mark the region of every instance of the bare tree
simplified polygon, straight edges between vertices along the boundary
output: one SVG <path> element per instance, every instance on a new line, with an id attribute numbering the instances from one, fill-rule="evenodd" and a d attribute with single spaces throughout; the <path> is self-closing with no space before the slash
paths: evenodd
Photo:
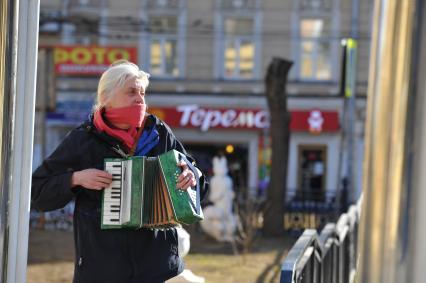
<path id="1" fill-rule="evenodd" d="M 270 184 L 267 193 L 267 198 L 265 206 L 263 229 L 265 235 L 274 236 L 280 236 L 283 232 L 283 221 L 285 197 L 287 182 L 287 162 L 288 158 L 289 134 L 290 114 L 287 108 L 287 98 L 286 87 L 288 74 L 293 62 L 280 58 L 273 58 L 271 63 L 269 64 L 265 80 L 266 95 L 270 114 L 270 119 L 271 123 L 270 128 L 272 156 Z"/>
<path id="2" fill-rule="evenodd" d="M 260 221 L 259 221 L 262 210 L 262 202 L 257 199 L 252 197 L 248 192 L 247 188 L 244 188 L 238 196 L 234 203 L 235 207 L 235 211 L 239 219 L 236 234 L 236 243 L 241 250 L 244 256 L 251 252 L 254 243 L 257 238 L 260 225 Z"/>

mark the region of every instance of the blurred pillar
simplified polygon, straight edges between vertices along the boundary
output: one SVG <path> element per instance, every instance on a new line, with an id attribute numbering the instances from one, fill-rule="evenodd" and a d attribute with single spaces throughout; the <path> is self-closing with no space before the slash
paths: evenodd
<path id="1" fill-rule="evenodd" d="M 418 82 L 415 77 L 420 62 L 416 51 L 419 43 L 418 24 L 424 8 L 419 6 L 421 1 L 411 0 L 375 0 L 375 7 L 371 52 L 366 129 L 363 189 L 363 203 L 359 241 L 359 269 L 357 273 L 357 282 L 367 283 L 420 282 L 408 280 L 413 267 L 408 266 L 413 254 L 409 249 L 409 241 L 411 237 L 410 220 L 412 211 L 421 208 L 412 203 L 412 198 L 421 188 L 412 185 L 417 181 L 413 177 L 413 159 L 418 153 L 413 146 L 413 118 L 415 114 L 414 107 L 416 97 L 414 87 Z M 425 105 L 418 105 L 419 109 Z M 423 172 L 426 163 L 423 163 Z M 426 123 L 420 127 L 425 128 Z"/>
<path id="2" fill-rule="evenodd" d="M 408 126 L 409 132 L 406 138 L 411 142 L 409 148 L 409 155 L 408 157 L 411 162 L 409 165 L 410 170 L 407 183 L 408 188 L 412 188 L 409 192 L 408 197 L 407 212 L 402 216 L 404 221 L 405 227 L 408 231 L 403 243 L 406 247 L 407 252 L 401 256 L 406 261 L 407 269 L 407 276 L 405 282 L 412 282 L 416 283 L 425 282 L 426 244 L 426 227 L 425 223 L 426 211 L 426 114 L 426 23 L 426 3 L 422 0 L 418 0 L 416 6 L 416 26 L 414 39 L 415 43 L 413 50 L 414 54 L 413 59 L 413 70 L 411 78 L 410 91 L 412 95 L 408 109 Z"/>
<path id="3" fill-rule="evenodd" d="M 0 47 L 0 83 L 1 87 L 0 98 L 0 143 L 1 147 L 0 154 L 0 220 L 0 256 L 1 260 L 0 273 L 0 282 L 10 283 L 14 282 L 21 283 L 26 282 L 26 271 L 28 240 L 31 169 L 34 116 L 36 67 L 37 57 L 39 0 L 30 1 L 6 0 L 0 3 L 1 22 Z"/>
<path id="4" fill-rule="evenodd" d="M 13 86 L 13 81 L 11 80 L 13 67 L 12 44 L 12 39 L 14 31 L 14 1 L 10 0 L 0 1 L 0 90 L 0 262 L 0 282 L 5 282 L 7 266 L 7 246 L 8 234 L 7 223 L 8 219 L 7 214 L 7 208 L 9 197 L 9 180 L 8 178 L 10 170 L 10 155 L 7 153 L 10 146 L 10 116 L 10 96 Z"/>

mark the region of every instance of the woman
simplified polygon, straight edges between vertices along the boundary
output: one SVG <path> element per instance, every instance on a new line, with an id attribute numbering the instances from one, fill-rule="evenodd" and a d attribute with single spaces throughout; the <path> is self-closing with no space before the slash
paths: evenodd
<path id="1" fill-rule="evenodd" d="M 135 64 L 122 60 L 104 72 L 100 79 L 97 94 L 97 102 L 94 108 L 94 113 L 89 120 L 70 132 L 58 147 L 33 174 L 32 183 L 32 207 L 38 210 L 47 211 L 61 208 L 75 197 L 76 201 L 74 216 L 74 235 L 76 256 L 74 274 L 74 282 L 101 283 L 144 282 L 162 282 L 180 273 L 183 269 L 183 264 L 178 255 L 178 246 L 176 229 L 158 230 L 141 229 L 137 230 L 100 230 L 100 217 L 102 189 L 109 186 L 113 176 L 103 170 L 104 158 L 121 158 L 127 155 L 156 156 L 173 149 L 187 154 L 182 145 L 175 137 L 168 126 L 156 117 L 146 113 L 145 92 L 149 82 L 149 75 L 138 68 Z M 177 188 L 185 190 L 196 184 L 196 178 L 185 162 L 181 162 L 182 172 L 178 178 Z M 198 170 L 200 186 L 205 192 L 204 178 Z"/>

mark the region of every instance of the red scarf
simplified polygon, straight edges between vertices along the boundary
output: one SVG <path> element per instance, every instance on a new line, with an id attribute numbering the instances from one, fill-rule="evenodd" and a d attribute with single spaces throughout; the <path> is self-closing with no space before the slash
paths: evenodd
<path id="1" fill-rule="evenodd" d="M 134 144 L 137 136 L 137 128 L 141 127 L 143 120 L 145 116 L 146 106 L 145 104 L 139 104 L 127 107 L 106 109 L 103 108 L 95 111 L 93 121 L 96 128 L 100 131 L 105 131 L 109 135 L 118 139 L 124 143 L 130 150 Z M 112 128 L 106 123 L 105 123 L 104 119 L 110 123 L 108 124 L 127 124 L 131 126 L 127 129 Z"/>

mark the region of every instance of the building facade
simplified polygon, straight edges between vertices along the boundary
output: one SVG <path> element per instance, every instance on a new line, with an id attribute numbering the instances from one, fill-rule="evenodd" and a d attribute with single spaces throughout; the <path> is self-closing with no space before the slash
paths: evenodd
<path id="1" fill-rule="evenodd" d="M 264 82 L 266 70 L 273 57 L 281 57 L 294 61 L 287 86 L 289 109 L 292 115 L 288 171 L 287 190 L 287 201 L 304 195 L 315 201 L 333 204 L 341 195 L 349 160 L 353 160 L 354 184 L 347 197 L 353 201 L 360 193 L 365 111 L 372 10 L 372 2 L 367 0 L 143 0 L 137 1 L 79 0 L 41 0 L 39 80 L 37 103 L 34 164 L 38 162 L 52 150 L 69 130 L 79 124 L 89 113 L 95 96 L 100 72 L 115 59 L 125 58 L 134 61 L 152 75 L 147 97 L 149 109 L 173 127 L 175 134 L 198 159 L 201 167 L 210 174 L 212 156 L 226 153 L 236 189 L 248 189 L 254 193 L 262 194 L 267 186 L 270 157 L 268 118 Z M 348 99 L 341 95 L 342 67 L 342 39 L 354 36 L 358 41 L 354 117 L 346 123 Z M 352 131 L 352 148 L 348 143 L 348 131 Z"/>

